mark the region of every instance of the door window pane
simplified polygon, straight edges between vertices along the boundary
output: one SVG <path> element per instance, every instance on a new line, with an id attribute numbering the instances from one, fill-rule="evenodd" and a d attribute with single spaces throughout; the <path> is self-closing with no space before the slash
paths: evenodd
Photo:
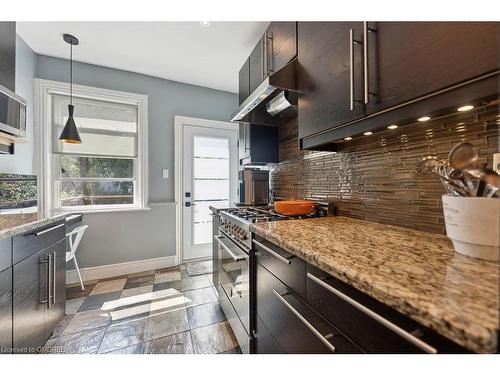
<path id="1" fill-rule="evenodd" d="M 194 180 L 194 201 L 219 200 L 229 200 L 229 180 L 205 180 Z"/>
<path id="2" fill-rule="evenodd" d="M 193 144 L 193 204 L 193 244 L 199 244 L 210 243 L 212 240 L 212 217 L 210 214 L 209 206 L 220 207 L 229 207 L 229 140 L 220 138 L 194 136 Z"/>
<path id="3" fill-rule="evenodd" d="M 194 174 L 195 178 L 222 179 L 229 179 L 229 159 L 208 158 L 196 157 L 194 159 Z"/>

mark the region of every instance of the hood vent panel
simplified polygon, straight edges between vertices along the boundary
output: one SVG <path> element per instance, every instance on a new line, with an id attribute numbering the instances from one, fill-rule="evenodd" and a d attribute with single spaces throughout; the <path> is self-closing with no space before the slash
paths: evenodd
<path id="1" fill-rule="evenodd" d="M 279 125 L 284 120 L 288 120 L 297 115 L 297 59 L 294 59 L 284 67 L 265 79 L 246 100 L 242 103 L 238 109 L 231 117 L 231 121 L 236 122 L 275 126 Z"/>

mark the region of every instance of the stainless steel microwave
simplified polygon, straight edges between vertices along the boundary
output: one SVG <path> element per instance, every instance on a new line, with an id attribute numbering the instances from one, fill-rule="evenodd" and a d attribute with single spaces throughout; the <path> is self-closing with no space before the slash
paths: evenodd
<path id="1" fill-rule="evenodd" d="M 26 107 L 26 101 L 3 86 L 0 85 L 0 132 L 7 133 L 19 137 L 26 137 L 26 124 L 27 120 Z"/>

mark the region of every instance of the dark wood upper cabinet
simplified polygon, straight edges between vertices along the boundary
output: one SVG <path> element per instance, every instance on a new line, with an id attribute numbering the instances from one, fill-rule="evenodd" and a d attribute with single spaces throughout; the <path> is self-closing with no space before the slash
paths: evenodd
<path id="1" fill-rule="evenodd" d="M 0 84 L 15 93 L 15 64 L 16 42 L 16 22 L 0 22 Z"/>
<path id="2" fill-rule="evenodd" d="M 289 21 L 285 22 L 271 22 L 266 32 L 267 53 L 268 59 L 267 66 L 268 74 L 271 74 L 281 69 L 297 55 L 297 22 L 292 22 Z"/>
<path id="3" fill-rule="evenodd" d="M 298 133 L 301 138 L 362 117 L 365 113 L 362 101 L 363 97 L 363 46 L 359 43 L 363 36 L 363 22 L 298 22 L 298 32 L 299 86 L 302 92 L 299 98 Z"/>
<path id="4" fill-rule="evenodd" d="M 252 51 L 249 58 L 249 92 L 251 93 L 262 83 L 266 76 L 264 61 L 264 56 L 265 52 L 264 50 L 265 46 L 264 37 L 262 37 L 256 45 Z"/>
<path id="5" fill-rule="evenodd" d="M 249 84 L 250 74 L 249 66 L 250 66 L 249 58 L 247 58 L 247 59 L 242 67 L 239 72 L 239 104 L 243 103 L 247 98 L 250 94 L 250 88 Z"/>
<path id="6" fill-rule="evenodd" d="M 369 78 L 369 102 L 367 106 L 367 114 L 377 112 L 423 96 L 496 70 L 500 69 L 500 23 L 490 22 L 378 22 L 369 24 L 370 29 L 376 31 L 367 33 L 369 64 L 368 68 Z"/>
<path id="7" fill-rule="evenodd" d="M 279 162 L 279 129 L 276 127 L 241 123 L 239 130 L 239 151 L 240 165 L 276 163 Z"/>

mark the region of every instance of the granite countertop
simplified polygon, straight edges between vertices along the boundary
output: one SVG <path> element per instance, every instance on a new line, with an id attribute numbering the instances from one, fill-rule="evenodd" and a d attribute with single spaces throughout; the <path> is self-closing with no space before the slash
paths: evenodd
<path id="1" fill-rule="evenodd" d="M 36 213 L 25 213 L 27 214 L 22 214 L 0 215 L 0 240 L 5 239 L 45 226 L 73 215 L 70 213 L 61 214 L 50 217 L 42 217 Z"/>
<path id="2" fill-rule="evenodd" d="M 488 353 L 496 352 L 498 347 L 500 264 L 495 262 L 479 260 L 455 253 L 451 242 L 447 237 L 391 226 L 342 217 L 326 217 L 322 218 L 255 223 L 250 226 L 252 231 L 310 263 L 351 285 L 457 343 L 475 352 Z"/>

